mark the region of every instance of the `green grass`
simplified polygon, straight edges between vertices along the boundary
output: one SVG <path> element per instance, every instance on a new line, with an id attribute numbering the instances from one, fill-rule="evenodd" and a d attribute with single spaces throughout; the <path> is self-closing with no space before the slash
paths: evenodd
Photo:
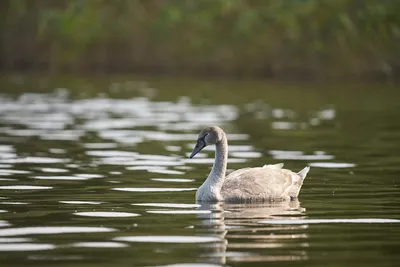
<path id="1" fill-rule="evenodd" d="M 330 78 L 353 79 L 393 79 L 400 71 L 400 0 L 371 0 L 365 1 L 343 0 L 287 0 L 283 1 L 269 0 L 99 0 L 35 0 L 7 0 L 0 3 L 0 27 L 2 34 L 0 55 L 2 59 L 1 67 L 6 70 L 42 70 L 52 73 L 68 72 L 77 73 L 93 72 L 106 73 L 114 72 L 211 75 L 234 77 L 260 77 L 309 80 Z"/>

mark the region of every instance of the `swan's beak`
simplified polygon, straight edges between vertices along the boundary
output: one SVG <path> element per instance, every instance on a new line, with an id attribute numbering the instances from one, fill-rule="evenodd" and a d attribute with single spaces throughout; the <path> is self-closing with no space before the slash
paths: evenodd
<path id="1" fill-rule="evenodd" d="M 206 146 L 204 141 L 200 140 L 198 140 L 191 154 L 190 153 L 190 158 L 192 158 Z"/>

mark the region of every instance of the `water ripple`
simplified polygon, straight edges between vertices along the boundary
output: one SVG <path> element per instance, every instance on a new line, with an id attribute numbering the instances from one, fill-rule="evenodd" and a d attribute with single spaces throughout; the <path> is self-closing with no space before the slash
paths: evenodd
<path id="1" fill-rule="evenodd" d="M 185 174 L 184 172 L 175 170 L 170 170 L 163 168 L 149 168 L 148 171 L 149 172 L 163 174 L 180 175 Z"/>
<path id="2" fill-rule="evenodd" d="M 58 148 L 50 148 L 49 151 L 49 153 L 56 154 L 65 154 L 66 152 L 66 150 Z"/>
<path id="3" fill-rule="evenodd" d="M 145 212 L 149 213 L 160 214 L 209 214 L 212 212 L 209 210 L 148 210 Z"/>
<path id="4" fill-rule="evenodd" d="M 0 186 L 0 189 L 11 190 L 37 190 L 48 189 L 52 189 L 52 187 L 46 186 L 40 186 L 22 185 L 9 185 L 7 186 Z"/>
<path id="5" fill-rule="evenodd" d="M 73 214 L 76 215 L 80 216 L 97 217 L 105 217 L 109 218 L 120 217 L 133 217 L 140 216 L 140 214 L 124 212 L 77 212 Z"/>
<path id="6" fill-rule="evenodd" d="M 0 227 L 7 227 L 11 225 L 11 223 L 10 225 L 7 221 L 1 220 L 0 221 Z"/>
<path id="7" fill-rule="evenodd" d="M 89 150 L 85 152 L 87 155 L 99 157 L 103 157 L 107 158 L 108 157 L 112 158 L 115 157 L 120 158 L 118 157 L 127 158 L 134 158 L 134 157 L 139 154 L 136 152 L 125 151 L 115 150 Z"/>
<path id="8" fill-rule="evenodd" d="M 14 238 L 13 237 L 11 238 L 0 238 L 0 243 L 15 243 L 30 242 L 34 240 L 31 238 L 22 238 L 18 237 Z"/>
<path id="9" fill-rule="evenodd" d="M 104 203 L 104 202 L 87 201 L 86 201 L 59 201 L 60 203 L 67 204 L 79 205 L 81 204 L 96 205 Z"/>
<path id="10" fill-rule="evenodd" d="M 43 172 L 58 173 L 68 172 L 70 170 L 58 168 L 41 168 L 39 169 Z"/>
<path id="11" fill-rule="evenodd" d="M 118 230 L 113 228 L 99 227 L 84 227 L 62 226 L 45 226 L 41 227 L 30 227 L 14 228 L 0 229 L 0 236 L 13 236 L 26 235 L 49 234 L 55 234 L 76 233 L 90 233 L 113 232 Z"/>
<path id="12" fill-rule="evenodd" d="M 306 155 L 301 151 L 294 151 L 274 150 L 270 150 L 269 152 L 275 160 L 300 160 L 304 161 L 311 160 L 329 160 L 334 159 L 334 156 L 332 155 L 325 154 L 325 152 L 319 151 L 315 152 L 315 154 L 311 155 Z"/>
<path id="13" fill-rule="evenodd" d="M 158 267 L 221 267 L 226 265 L 221 265 L 205 263 L 183 263 L 181 264 L 176 264 L 162 265 Z"/>
<path id="14" fill-rule="evenodd" d="M 83 174 L 76 174 L 75 176 L 88 179 L 97 178 L 103 178 L 104 176 L 105 175 L 97 174 L 87 174 L 81 173 Z"/>
<path id="15" fill-rule="evenodd" d="M 92 149 L 104 149 L 115 148 L 119 145 L 115 143 L 85 143 L 84 146 L 85 148 Z"/>
<path id="16" fill-rule="evenodd" d="M 7 159 L 0 159 L 0 162 L 5 163 L 13 163 L 11 164 L 18 163 L 22 163 L 41 164 L 50 164 L 61 163 L 65 163 L 70 161 L 70 159 L 57 158 L 39 157 L 24 157 L 26 158 Z"/>
<path id="17" fill-rule="evenodd" d="M 13 146 L 9 145 L 0 145 L 0 150 L 1 154 L 3 152 L 14 152 L 14 150 Z"/>
<path id="18" fill-rule="evenodd" d="M 9 164 L 0 164 L 0 168 L 10 168 L 14 165 Z"/>
<path id="19" fill-rule="evenodd" d="M 241 158 L 259 158 L 263 156 L 263 154 L 259 152 L 253 151 L 250 151 L 246 152 L 230 152 L 230 155 L 234 157 Z"/>
<path id="20" fill-rule="evenodd" d="M 282 225 L 289 224 L 287 225 L 308 224 L 321 224 L 342 223 L 355 223 L 359 224 L 368 223 L 366 224 L 375 223 L 400 223 L 400 220 L 395 219 L 373 218 L 358 218 L 356 219 L 301 219 L 295 220 L 297 219 L 285 220 L 266 220 L 260 221 L 260 223 L 267 224 L 275 224 Z"/>
<path id="21" fill-rule="evenodd" d="M 118 248 L 127 247 L 128 245 L 123 243 L 113 242 L 79 242 L 71 245 L 72 247 L 76 247 L 93 248 Z"/>
<path id="22" fill-rule="evenodd" d="M 166 182 L 174 182 L 183 183 L 196 181 L 193 179 L 177 178 L 152 178 L 151 180 L 155 181 Z"/>
<path id="23" fill-rule="evenodd" d="M 218 238 L 209 236 L 157 236 L 153 235 L 155 236 L 126 236 L 116 237 L 112 239 L 116 241 L 137 242 L 141 242 L 162 243 L 208 243 L 222 241 Z"/>
<path id="24" fill-rule="evenodd" d="M 27 174 L 31 173 L 30 171 L 20 170 L 4 169 L 0 169 L 0 174 Z"/>
<path id="25" fill-rule="evenodd" d="M 11 244 L 9 243 L 5 244 L 1 244 L 0 242 L 0 251 L 37 251 L 54 249 L 57 247 L 56 246 L 52 244 L 46 244 L 28 243 L 21 243 Z"/>
<path id="26" fill-rule="evenodd" d="M 19 202 L 13 201 L 15 202 L 11 201 L 7 201 L 9 202 L 0 202 L 0 204 L 7 205 L 26 205 L 31 203 L 28 202 Z"/>
<path id="27" fill-rule="evenodd" d="M 354 163 L 347 163 L 329 162 L 312 162 L 308 164 L 308 165 L 312 167 L 327 168 L 352 168 L 356 166 Z"/>
<path id="28" fill-rule="evenodd" d="M 198 189 L 196 188 L 155 188 L 143 187 L 141 188 L 112 188 L 112 190 L 120 191 L 135 192 L 172 192 L 189 191 L 193 191 Z"/>
<path id="29" fill-rule="evenodd" d="M 174 203 L 136 203 L 131 205 L 142 206 L 159 207 L 180 208 L 197 208 L 202 206 L 198 204 L 192 204 Z"/>
<path id="30" fill-rule="evenodd" d="M 79 181 L 84 180 L 88 180 L 89 178 L 73 176 L 34 176 L 30 178 L 32 178 L 42 180 L 66 180 L 75 181 L 73 180 Z"/>

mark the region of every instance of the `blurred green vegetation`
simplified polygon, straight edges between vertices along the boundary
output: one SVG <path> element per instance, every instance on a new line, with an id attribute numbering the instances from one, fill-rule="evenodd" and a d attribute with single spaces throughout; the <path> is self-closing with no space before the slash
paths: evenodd
<path id="1" fill-rule="evenodd" d="M 0 26 L 2 37 L 0 44 L 1 68 L 6 71 L 48 71 L 53 74 L 62 72 L 83 73 L 107 73 L 114 72 L 218 75 L 223 76 L 257 76 L 282 79 L 323 79 L 328 77 L 351 79 L 395 79 L 400 73 L 400 0 L 116 0 L 112 1 L 104 0 L 5 0 L 0 3 Z"/>

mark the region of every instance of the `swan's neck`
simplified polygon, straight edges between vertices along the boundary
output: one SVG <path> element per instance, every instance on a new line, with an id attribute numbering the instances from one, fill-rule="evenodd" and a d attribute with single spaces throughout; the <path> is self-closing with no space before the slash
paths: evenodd
<path id="1" fill-rule="evenodd" d="M 226 173 L 228 152 L 228 148 L 227 139 L 224 133 L 222 140 L 216 144 L 215 160 L 212 168 L 206 180 L 203 184 L 199 189 L 196 195 L 197 200 L 210 201 L 215 201 L 222 200 L 220 193 L 225 177 Z"/>
<path id="2" fill-rule="evenodd" d="M 213 166 L 210 173 L 209 174 L 207 180 L 209 180 L 209 183 L 214 185 L 219 186 L 219 190 L 221 188 L 226 174 L 227 163 L 228 151 L 228 146 L 226 137 L 224 135 L 221 141 L 216 144 L 216 148 L 215 159 Z"/>

